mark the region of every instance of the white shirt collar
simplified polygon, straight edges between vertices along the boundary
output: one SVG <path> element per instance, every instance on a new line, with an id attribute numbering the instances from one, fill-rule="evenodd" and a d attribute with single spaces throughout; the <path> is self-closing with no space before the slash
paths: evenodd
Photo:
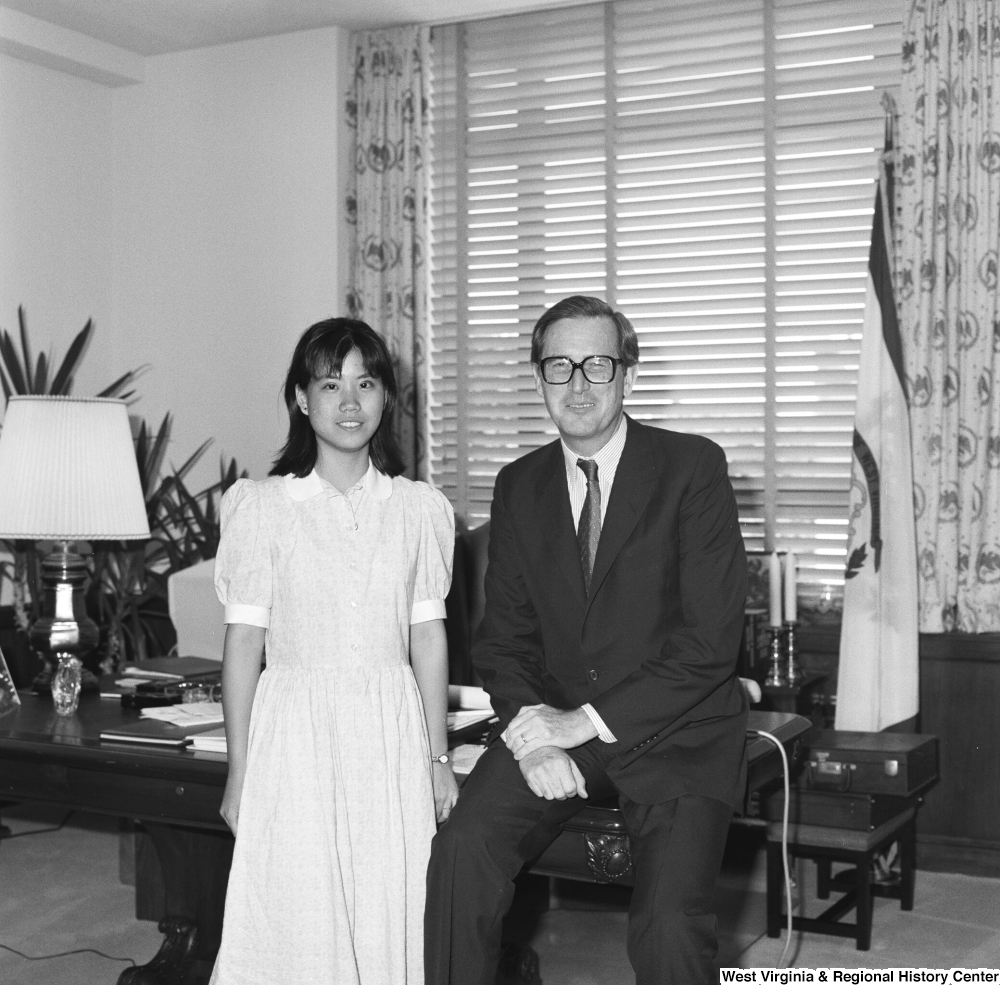
<path id="1" fill-rule="evenodd" d="M 563 439 L 560 438 L 568 475 L 575 475 L 577 471 L 577 461 L 581 458 L 589 458 L 598 462 L 600 469 L 600 474 L 605 472 L 606 466 L 613 462 L 616 466 L 625 443 L 627 427 L 626 415 L 622 413 L 619 425 L 611 437 L 601 449 L 592 456 L 583 456 L 572 451 Z"/>
<path id="2" fill-rule="evenodd" d="M 314 468 L 307 476 L 299 478 L 293 475 L 284 476 L 285 487 L 290 497 L 295 501 L 305 501 L 323 492 L 326 487 L 333 488 L 320 477 Z M 369 466 L 362 480 L 364 491 L 377 500 L 386 500 L 392 495 L 392 479 L 375 468 L 374 464 L 369 460 Z"/>

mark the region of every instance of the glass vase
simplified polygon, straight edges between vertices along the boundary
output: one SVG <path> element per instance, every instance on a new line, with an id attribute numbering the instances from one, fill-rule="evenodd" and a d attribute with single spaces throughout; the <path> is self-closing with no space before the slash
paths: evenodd
<path id="1" fill-rule="evenodd" d="M 71 654 L 61 652 L 58 656 L 58 664 L 51 681 L 51 690 L 56 713 L 62 716 L 70 716 L 77 710 L 80 690 L 82 665 L 79 659 Z"/>

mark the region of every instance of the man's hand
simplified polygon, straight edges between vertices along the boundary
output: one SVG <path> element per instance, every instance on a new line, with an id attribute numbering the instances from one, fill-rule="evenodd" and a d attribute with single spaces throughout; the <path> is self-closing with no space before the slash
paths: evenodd
<path id="1" fill-rule="evenodd" d="M 545 747 L 564 749 L 575 748 L 597 736 L 597 731 L 586 712 L 580 708 L 569 711 L 557 709 L 543 704 L 524 706 L 512 720 L 504 734 L 505 743 L 519 762 L 535 751 Z"/>
<path id="2" fill-rule="evenodd" d="M 520 769 L 529 787 L 534 794 L 547 800 L 564 800 L 574 796 L 588 797 L 584 778 L 575 761 L 563 750 L 549 746 L 538 749 L 520 760 Z"/>

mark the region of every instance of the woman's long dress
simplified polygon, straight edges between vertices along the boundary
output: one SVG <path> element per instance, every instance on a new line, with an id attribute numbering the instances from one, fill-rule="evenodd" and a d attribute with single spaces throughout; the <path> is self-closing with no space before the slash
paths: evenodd
<path id="1" fill-rule="evenodd" d="M 215 580 L 228 621 L 267 627 L 266 662 L 254 699 L 236 845 L 227 894 L 222 942 L 211 985 L 422 985 L 423 919 L 426 868 L 435 825 L 429 746 L 420 696 L 409 663 L 409 625 L 443 616 L 454 547 L 454 518 L 446 498 L 425 484 L 385 476 L 373 469 L 345 496 L 316 475 L 240 481 L 225 495 Z"/>

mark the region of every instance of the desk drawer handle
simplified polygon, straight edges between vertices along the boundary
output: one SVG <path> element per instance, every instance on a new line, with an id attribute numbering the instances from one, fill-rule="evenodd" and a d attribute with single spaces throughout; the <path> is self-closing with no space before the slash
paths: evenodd
<path id="1" fill-rule="evenodd" d="M 179 785 L 175 788 L 175 792 L 178 796 L 182 796 L 184 793 L 184 787 Z"/>
<path id="2" fill-rule="evenodd" d="M 603 834 L 599 835 L 587 834 L 584 838 L 586 847 L 588 868 L 594 880 L 600 883 L 613 882 L 628 874 L 632 868 L 632 860 L 629 841 L 626 836 Z"/>

